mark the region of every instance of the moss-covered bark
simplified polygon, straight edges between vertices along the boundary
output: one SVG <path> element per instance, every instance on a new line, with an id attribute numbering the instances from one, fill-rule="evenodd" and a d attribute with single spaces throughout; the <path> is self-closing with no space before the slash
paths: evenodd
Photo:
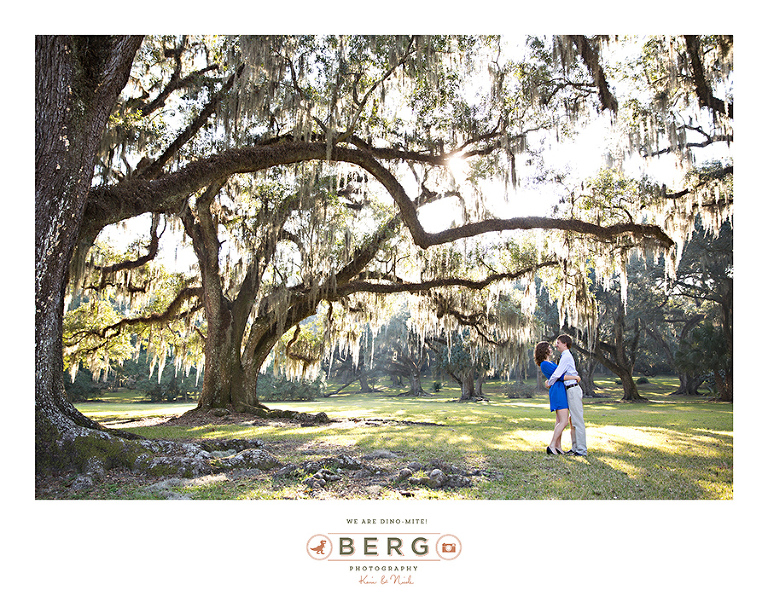
<path id="1" fill-rule="evenodd" d="M 43 411 L 37 410 L 36 416 L 35 452 L 37 473 L 68 470 L 85 471 L 90 467 L 97 466 L 106 470 L 117 467 L 135 469 L 140 456 L 150 454 L 149 450 L 139 442 L 140 437 L 119 431 L 111 432 L 105 429 L 91 428 L 80 425 L 63 414 L 53 419 Z"/>

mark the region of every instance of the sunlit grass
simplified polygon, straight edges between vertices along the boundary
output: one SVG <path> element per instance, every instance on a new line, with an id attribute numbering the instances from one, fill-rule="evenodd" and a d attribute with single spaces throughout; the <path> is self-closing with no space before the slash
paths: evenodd
<path id="1" fill-rule="evenodd" d="M 87 416 L 103 423 L 111 421 L 123 420 L 127 418 L 136 419 L 140 418 L 178 416 L 195 407 L 195 402 L 150 403 L 143 394 L 135 391 L 122 391 L 120 392 L 108 393 L 98 398 L 98 399 L 75 404 L 78 409 Z"/>
<path id="2" fill-rule="evenodd" d="M 194 408 L 197 404 L 135 404 L 133 405 L 127 404 L 93 404 L 85 405 L 77 404 L 78 409 L 89 417 L 96 419 L 105 419 L 112 418 L 116 419 L 129 418 L 158 417 L 177 416 L 189 410 Z"/>
<path id="3" fill-rule="evenodd" d="M 529 399 L 510 399 L 505 396 L 503 383 L 487 383 L 484 387 L 489 403 L 459 403 L 456 387 L 417 399 L 389 389 L 373 394 L 356 394 L 348 390 L 336 396 L 311 402 L 269 403 L 270 407 L 315 413 L 324 410 L 333 421 L 330 425 L 304 427 L 288 424 L 249 426 L 221 423 L 192 427 L 159 425 L 138 427 L 130 430 L 149 438 L 200 439 L 233 437 L 262 439 L 282 462 L 299 464 L 307 459 L 307 453 L 320 454 L 342 449 L 359 455 L 382 449 L 398 454 L 403 462 L 439 459 L 469 469 L 479 469 L 494 473 L 475 482 L 471 488 L 449 491 L 418 489 L 415 498 L 512 499 L 733 499 L 733 425 L 732 404 L 710 402 L 704 397 L 671 396 L 677 382 L 670 378 L 655 378 L 638 388 L 649 401 L 634 404 L 620 403 L 621 387 L 609 380 L 600 381 L 601 397 L 584 401 L 590 456 L 581 458 L 547 456 L 544 451 L 555 423 L 544 392 Z M 263 482 L 238 484 L 226 480 L 180 488 L 193 498 L 286 499 L 311 497 L 298 479 L 276 483 L 266 474 Z M 87 415 L 108 420 L 181 414 L 194 404 L 131 404 L 102 402 L 78 405 Z M 352 498 L 403 498 L 393 487 L 370 487 L 370 493 L 356 494 Z M 387 424 L 370 426 L 352 423 L 353 418 L 410 421 L 430 424 Z M 350 498 L 342 489 L 343 481 L 339 487 L 311 498 Z M 563 448 L 570 448 L 570 433 L 563 435 Z"/>

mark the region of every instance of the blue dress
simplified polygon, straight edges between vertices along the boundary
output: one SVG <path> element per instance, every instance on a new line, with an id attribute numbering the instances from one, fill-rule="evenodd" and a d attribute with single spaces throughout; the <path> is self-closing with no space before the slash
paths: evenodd
<path id="1" fill-rule="evenodd" d="M 550 410 L 552 411 L 568 408 L 566 389 L 562 377 L 549 388 Z M 557 365 L 550 361 L 541 361 L 540 367 L 545 377 L 549 379 L 556 369 Z"/>

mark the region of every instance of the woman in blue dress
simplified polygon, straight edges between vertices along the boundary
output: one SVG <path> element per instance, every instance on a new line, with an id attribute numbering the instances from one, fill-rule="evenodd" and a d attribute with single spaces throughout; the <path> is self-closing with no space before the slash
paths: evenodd
<path id="1" fill-rule="evenodd" d="M 566 390 L 564 380 L 575 380 L 580 383 L 580 377 L 573 375 L 563 375 L 549 388 L 550 410 L 556 412 L 556 421 L 552 439 L 546 450 L 547 454 L 563 454 L 564 452 L 561 447 L 561 441 L 562 433 L 569 422 L 569 414 Z M 538 343 L 535 348 L 534 357 L 536 363 L 541 369 L 546 379 L 549 379 L 558 366 L 549 359 L 553 357 L 553 350 L 549 342 L 544 341 Z"/>

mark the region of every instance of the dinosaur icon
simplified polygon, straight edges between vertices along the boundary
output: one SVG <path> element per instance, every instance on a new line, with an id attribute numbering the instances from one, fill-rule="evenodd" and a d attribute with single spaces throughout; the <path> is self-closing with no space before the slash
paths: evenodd
<path id="1" fill-rule="evenodd" d="M 317 554 L 322 555 L 324 554 L 325 544 L 326 546 L 326 540 L 321 540 L 318 546 L 316 547 L 310 547 L 310 551 L 311 550 Z"/>

